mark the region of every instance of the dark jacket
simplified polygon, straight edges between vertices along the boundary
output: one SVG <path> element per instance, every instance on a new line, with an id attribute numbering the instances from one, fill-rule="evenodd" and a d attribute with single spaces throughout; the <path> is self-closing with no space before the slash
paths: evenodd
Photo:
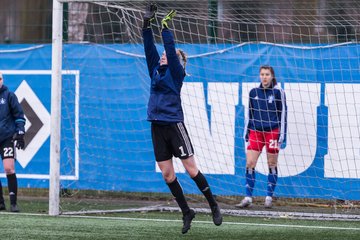
<path id="1" fill-rule="evenodd" d="M 0 89 L 0 143 L 7 139 L 12 137 L 16 132 L 21 131 L 25 132 L 25 120 L 23 111 L 21 105 L 20 105 L 16 96 L 14 93 L 9 91 L 7 87 L 4 84 Z"/>
<path id="2" fill-rule="evenodd" d="M 176 52 L 174 40 L 172 32 L 166 28 L 162 32 L 162 36 L 168 62 L 168 65 L 159 66 L 160 57 L 154 44 L 152 29 L 144 29 L 143 32 L 144 46 L 149 75 L 151 79 L 151 85 L 149 102 L 148 103 L 147 120 L 155 123 L 157 122 L 161 123 L 162 122 L 170 123 L 183 122 L 184 118 L 180 95 L 183 82 L 185 75 L 185 71 L 178 58 Z"/>
<path id="3" fill-rule="evenodd" d="M 279 128 L 280 130 L 279 142 L 283 142 L 286 140 L 287 118 L 287 110 L 286 99 L 284 91 L 277 85 L 273 86 L 272 84 L 269 88 L 263 88 L 261 83 L 260 86 L 251 90 L 249 94 L 249 107 L 248 118 L 246 119 L 245 130 L 244 134 L 246 139 L 249 129 L 260 131 L 270 131 Z"/>

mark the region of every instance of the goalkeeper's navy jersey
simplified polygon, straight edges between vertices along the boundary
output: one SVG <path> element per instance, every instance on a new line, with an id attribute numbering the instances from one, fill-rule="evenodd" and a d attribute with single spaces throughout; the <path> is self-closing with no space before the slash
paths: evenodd
<path id="1" fill-rule="evenodd" d="M 148 28 L 143 30 L 144 46 L 148 69 L 151 80 L 151 85 L 150 96 L 148 104 L 148 115 L 147 120 L 155 123 L 160 122 L 170 123 L 183 122 L 184 118 L 181 102 L 180 94 L 184 78 L 185 78 L 185 71 L 182 66 L 176 53 L 175 45 L 173 35 L 170 30 L 166 29 L 162 30 L 162 36 L 166 53 L 168 64 L 160 66 L 160 57 L 154 44 L 152 29 Z"/>
<path id="2" fill-rule="evenodd" d="M 275 129 L 280 128 L 280 134 L 279 139 L 285 140 L 286 134 L 286 124 L 287 112 L 286 99 L 284 91 L 277 85 L 266 88 L 264 88 L 261 83 L 260 86 L 251 90 L 249 94 L 249 107 L 248 116 L 246 116 L 246 119 L 244 135 L 245 137 L 249 129 L 260 131 L 271 131 Z"/>
<path id="3" fill-rule="evenodd" d="M 25 132 L 24 125 L 25 127 L 25 120 L 23 111 L 21 106 L 19 103 L 17 98 L 15 94 L 9 91 L 7 87 L 4 84 L 0 89 L 0 143 L 7 139 L 13 136 L 16 132 L 21 131 Z"/>

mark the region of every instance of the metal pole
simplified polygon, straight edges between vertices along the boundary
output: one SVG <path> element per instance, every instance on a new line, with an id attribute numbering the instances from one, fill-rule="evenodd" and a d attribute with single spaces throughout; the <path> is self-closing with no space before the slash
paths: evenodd
<path id="1" fill-rule="evenodd" d="M 52 71 L 51 94 L 51 125 L 50 148 L 50 169 L 49 192 L 49 215 L 59 215 L 59 206 L 60 172 L 60 137 L 61 115 L 61 92 L 62 86 L 61 81 L 62 77 L 61 73 L 62 69 L 62 50 L 63 16 L 63 4 L 56 0 L 53 0 L 53 13 L 52 24 L 53 28 L 52 33 L 53 33 L 52 40 Z"/>
<path id="2" fill-rule="evenodd" d="M 209 18 L 208 31 L 209 35 L 208 42 L 211 43 L 215 43 L 217 35 L 216 29 L 217 27 L 218 9 L 218 1 L 216 0 L 209 0 L 208 3 L 208 12 Z"/>

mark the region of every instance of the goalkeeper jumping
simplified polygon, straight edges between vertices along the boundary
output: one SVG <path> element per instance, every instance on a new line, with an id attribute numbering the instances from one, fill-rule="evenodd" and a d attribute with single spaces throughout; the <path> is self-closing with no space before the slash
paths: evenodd
<path id="1" fill-rule="evenodd" d="M 162 172 L 163 177 L 169 188 L 172 194 L 175 198 L 183 214 L 183 224 L 182 233 L 185 234 L 190 229 L 192 220 L 195 216 L 194 210 L 189 208 L 181 186 L 175 174 L 174 168 L 172 160 L 173 156 L 180 158 L 187 172 L 207 199 L 211 209 L 214 224 L 218 226 L 222 224 L 222 216 L 218 205 L 211 191 L 205 176 L 198 170 L 194 157 L 193 147 L 184 123 L 184 118 L 180 95 L 183 82 L 186 75 L 185 70 L 187 59 L 186 54 L 181 50 L 175 48 L 174 38 L 172 33 L 169 29 L 169 22 L 176 16 L 176 11 L 172 10 L 161 20 L 162 28 L 162 37 L 165 50 L 160 58 L 153 40 L 153 34 L 150 25 L 155 18 L 157 7 L 155 4 L 149 4 L 146 9 L 144 17 L 143 30 L 144 47 L 148 69 L 151 80 L 150 98 L 148 104 L 148 116 L 147 120 L 151 122 L 152 140 L 156 161 Z"/>

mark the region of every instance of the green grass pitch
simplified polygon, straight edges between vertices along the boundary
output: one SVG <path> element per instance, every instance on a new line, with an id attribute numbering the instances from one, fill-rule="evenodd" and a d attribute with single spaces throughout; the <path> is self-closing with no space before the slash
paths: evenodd
<path id="1" fill-rule="evenodd" d="M 3 212 L 0 213 L 1 229 L 1 239 L 91 239 L 210 239 L 259 239 L 263 240 L 268 239 L 280 240 L 299 239 L 341 239 L 356 240 L 360 239 L 360 222 L 317 221 L 313 221 L 282 219 L 273 219 L 251 218 L 225 216 L 223 225 L 218 227 L 213 224 L 209 215 L 201 214 L 197 214 L 195 219 L 189 232 L 185 235 L 181 234 L 181 215 L 178 213 L 161 212 L 145 213 L 135 213 L 87 216 L 66 216 L 52 217 L 45 214 L 20 213 L 15 214 Z"/>

